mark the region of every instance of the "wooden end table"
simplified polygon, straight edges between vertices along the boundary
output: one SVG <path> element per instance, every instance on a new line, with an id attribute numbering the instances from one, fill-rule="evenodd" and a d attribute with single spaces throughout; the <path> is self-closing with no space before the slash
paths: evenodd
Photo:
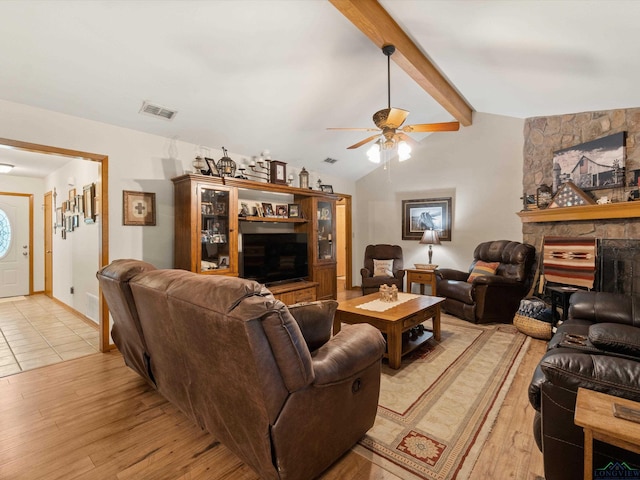
<path id="1" fill-rule="evenodd" d="M 389 360 L 389 366 L 394 369 L 400 368 L 401 362 L 401 357 L 421 345 L 432 337 L 439 342 L 441 338 L 440 306 L 445 299 L 440 297 L 420 295 L 381 312 L 359 308 L 358 306 L 380 298 L 378 292 L 340 302 L 334 318 L 334 334 L 339 333 L 342 322 L 349 324 L 368 323 L 379 329 L 387 338 L 387 351 L 385 355 Z M 432 320 L 432 332 L 426 331 L 414 339 L 403 344 L 402 333 L 430 319 Z"/>
<path id="2" fill-rule="evenodd" d="M 407 276 L 407 292 L 411 293 L 412 284 L 416 283 L 420 284 L 420 294 L 424 296 L 424 285 L 430 285 L 431 290 L 429 295 L 436 296 L 436 282 L 437 278 L 435 270 L 415 269 L 405 269 Z"/>
<path id="3" fill-rule="evenodd" d="M 636 410 L 640 410 L 640 403 L 629 400 L 582 388 L 578 389 L 574 418 L 575 425 L 583 427 L 584 433 L 584 480 L 593 480 L 593 440 L 598 440 L 640 454 L 640 424 L 614 416 L 613 407 L 614 403 Z"/>

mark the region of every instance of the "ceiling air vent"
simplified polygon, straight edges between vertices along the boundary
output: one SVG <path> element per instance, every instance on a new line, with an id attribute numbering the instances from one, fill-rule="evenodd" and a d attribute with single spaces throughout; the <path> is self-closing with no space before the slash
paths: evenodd
<path id="1" fill-rule="evenodd" d="M 328 157 L 324 159 L 324 162 L 331 164 L 335 164 L 338 160 L 333 158 Z"/>
<path id="2" fill-rule="evenodd" d="M 157 105 L 144 101 L 140 110 L 139 113 L 146 114 L 152 116 L 163 118 L 167 120 L 172 120 L 176 116 L 178 112 L 174 110 L 169 109 L 165 107 Z"/>

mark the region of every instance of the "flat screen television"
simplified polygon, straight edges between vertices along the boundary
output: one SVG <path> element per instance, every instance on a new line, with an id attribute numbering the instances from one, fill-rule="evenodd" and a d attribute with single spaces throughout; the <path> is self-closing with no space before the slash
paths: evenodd
<path id="1" fill-rule="evenodd" d="M 306 233 L 242 233 L 241 278 L 251 279 L 267 285 L 302 279 L 308 276 L 308 245 Z"/>

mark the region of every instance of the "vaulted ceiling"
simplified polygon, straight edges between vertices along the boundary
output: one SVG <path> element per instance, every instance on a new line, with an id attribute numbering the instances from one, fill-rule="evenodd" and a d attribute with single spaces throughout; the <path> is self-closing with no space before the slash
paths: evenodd
<path id="1" fill-rule="evenodd" d="M 365 160 L 365 147 L 351 151 L 345 148 L 367 136 L 360 132 L 327 131 L 326 127 L 374 127 L 370 115 L 387 105 L 387 62 L 378 45 L 397 38 L 390 26 L 366 26 L 366 13 L 360 13 L 366 35 L 343 12 L 358 4 L 357 0 L 290 0 L 72 1 L 4 0 L 0 2 L 0 98 L 214 148 L 255 155 L 268 148 L 274 158 L 318 172 L 358 179 L 376 167 Z M 640 51 L 636 33 L 640 18 L 640 2 L 632 0 L 510 0 L 380 0 L 380 4 L 416 49 L 410 56 L 401 47 L 391 66 L 391 105 L 411 111 L 406 123 L 446 122 L 463 118 L 460 106 L 453 108 L 435 94 L 406 64 L 415 65 L 416 54 L 427 58 L 459 98 L 470 110 L 522 118 L 535 116 L 640 106 Z M 179 111 L 171 122 L 138 114 L 144 99 Z M 325 157 L 339 160 L 333 166 L 324 162 Z M 411 134 L 419 141 L 429 134 Z M 448 131 L 433 135 L 457 135 Z"/>

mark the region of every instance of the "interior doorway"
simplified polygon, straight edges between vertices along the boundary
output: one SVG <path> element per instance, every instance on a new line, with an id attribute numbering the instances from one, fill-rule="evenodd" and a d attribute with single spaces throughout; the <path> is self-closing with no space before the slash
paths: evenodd
<path id="1" fill-rule="evenodd" d="M 9 139 L 0 138 L 0 145 L 10 148 L 44 154 L 44 159 L 48 155 L 55 155 L 81 159 L 98 163 L 98 179 L 96 183 L 97 210 L 98 220 L 100 224 L 99 247 L 99 267 L 106 266 L 109 262 L 108 234 L 109 230 L 108 213 L 108 156 L 104 155 L 30 143 Z M 109 332 L 109 315 L 106 303 L 100 289 L 99 294 L 99 317 L 100 351 L 105 352 L 115 347 L 110 341 Z M 45 217 L 45 222 L 52 223 L 52 216 Z M 45 260 L 47 255 L 47 249 L 45 245 Z M 53 256 L 56 253 L 52 251 L 49 255 Z"/>
<path id="2" fill-rule="evenodd" d="M 337 264 L 336 268 L 337 282 L 338 286 L 344 285 L 344 290 L 349 290 L 353 288 L 352 281 L 352 219 L 351 205 L 352 197 L 349 195 L 341 195 L 341 197 L 336 203 L 336 258 Z"/>

